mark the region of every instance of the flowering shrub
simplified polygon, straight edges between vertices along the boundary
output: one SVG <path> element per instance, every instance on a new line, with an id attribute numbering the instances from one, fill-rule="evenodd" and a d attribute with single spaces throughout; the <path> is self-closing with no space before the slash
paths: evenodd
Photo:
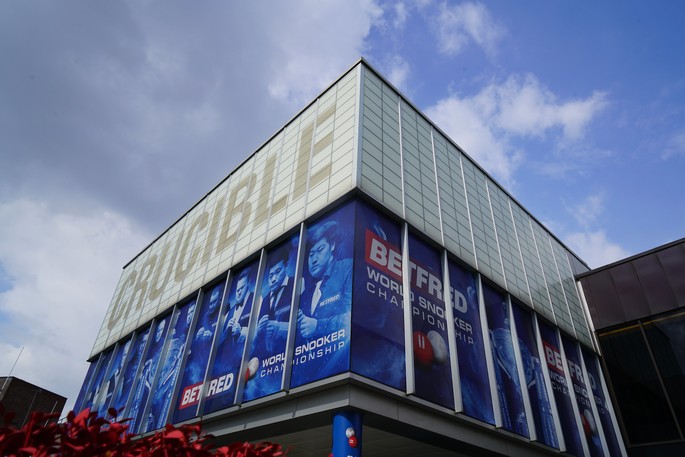
<path id="1" fill-rule="evenodd" d="M 0 457 L 44 457 L 48 456 L 79 457 L 101 456 L 110 457 L 267 457 L 276 457 L 286 455 L 280 445 L 271 443 L 250 444 L 246 442 L 233 444 L 214 449 L 210 443 L 211 435 L 202 434 L 200 425 L 184 425 L 177 427 L 170 425 L 152 435 L 133 439 L 127 432 L 127 420 L 116 422 L 97 417 L 96 413 L 86 409 L 77 415 L 71 412 L 67 415 L 66 422 L 58 423 L 49 421 L 57 418 L 58 414 L 33 413 L 30 419 L 23 427 L 19 428 L 9 425 L 13 417 L 12 413 L 4 414 L 4 424 L 0 426 Z M 116 417 L 116 411 L 112 409 L 109 414 Z"/>

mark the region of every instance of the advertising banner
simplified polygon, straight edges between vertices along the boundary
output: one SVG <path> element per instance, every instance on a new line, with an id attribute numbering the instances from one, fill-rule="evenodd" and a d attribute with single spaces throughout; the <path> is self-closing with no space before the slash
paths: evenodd
<path id="1" fill-rule="evenodd" d="M 291 387 L 295 387 L 350 370 L 350 329 L 352 294 L 352 251 L 354 240 L 354 203 L 348 203 L 331 214 L 311 225 L 307 231 L 305 257 L 302 279 L 302 284 L 297 321 L 291 380 Z"/>
<path id="2" fill-rule="evenodd" d="M 112 356 L 112 350 L 109 350 L 101 355 L 96 371 L 87 396 L 86 397 L 82 409 L 89 408 L 93 411 L 98 411 L 100 404 L 104 401 L 105 391 L 103 388 L 104 378 Z"/>
<path id="3" fill-rule="evenodd" d="M 166 350 L 163 362 L 153 390 L 152 400 L 147 419 L 147 425 L 145 431 L 149 431 L 161 428 L 166 424 L 166 420 L 171 405 L 174 389 L 184 354 L 189 331 L 196 309 L 196 300 L 193 299 L 181 307 L 175 315 L 175 322 L 170 335 L 170 340 Z"/>
<path id="4" fill-rule="evenodd" d="M 177 423 L 196 416 L 197 410 L 202 393 L 202 388 L 219 316 L 225 281 L 205 290 L 198 314 L 198 321 L 192 334 L 190 342 L 186 351 L 186 360 L 183 375 L 177 389 L 176 401 L 170 422 Z"/>
<path id="5" fill-rule="evenodd" d="M 451 304 L 453 308 L 454 324 L 461 390 L 464 414 L 490 424 L 495 424 L 485 351 L 485 347 L 481 325 L 476 278 L 475 274 L 450 261 L 448 265 L 449 271 Z"/>
<path id="6" fill-rule="evenodd" d="M 616 435 L 614 422 L 607 406 L 606 399 L 602 386 L 601 379 L 602 374 L 599 369 L 598 360 L 596 356 L 585 348 L 582 348 L 582 353 L 585 364 L 595 403 L 602 426 L 608 449 L 611 457 L 622 457 L 622 453 L 621 446 Z"/>
<path id="7" fill-rule="evenodd" d="M 205 385 L 206 402 L 204 408 L 205 413 L 213 412 L 231 406 L 235 403 L 235 395 L 236 387 L 239 377 L 240 367 L 248 334 L 250 318 L 252 312 L 255 293 L 255 288 L 258 271 L 258 261 L 254 261 L 246 267 L 231 273 L 231 285 L 225 298 L 221 313 L 220 330 L 216 340 L 216 353 L 209 378 Z"/>
<path id="8" fill-rule="evenodd" d="M 516 304 L 512 304 L 512 308 L 515 322 L 526 385 L 528 392 L 538 441 L 547 445 L 558 449 L 559 445 L 552 412 L 540 358 L 531 314 L 525 311 Z"/>
<path id="9" fill-rule="evenodd" d="M 117 410 L 117 420 L 122 420 L 125 416 L 125 408 L 133 385 L 140 361 L 141 361 L 148 338 L 150 327 L 148 326 L 137 332 L 132 343 L 132 347 L 129 351 L 122 378 L 116 389 L 111 407 Z"/>
<path id="10" fill-rule="evenodd" d="M 128 415 L 131 419 L 129 423 L 129 432 L 135 434 L 139 432 L 140 426 L 148 399 L 150 395 L 156 371 L 159 363 L 171 316 L 169 315 L 156 321 L 152 331 L 153 338 L 149 345 L 137 383 L 131 402 L 131 406 Z"/>
<path id="11" fill-rule="evenodd" d="M 443 273 L 441 265 L 441 256 L 439 252 L 429 247 L 410 232 L 409 238 L 410 272 L 412 319 L 412 333 L 415 380 L 415 393 L 419 397 L 449 408 L 454 408 L 454 400 L 448 339 L 443 286 Z"/>
<path id="12" fill-rule="evenodd" d="M 354 336 L 352 344 L 351 363 L 351 370 L 356 373 L 402 391 L 406 390 L 402 284 L 402 264 L 401 231 L 399 225 L 362 203 L 358 203 L 355 224 L 355 251 L 352 320 L 352 332 Z"/>
<path id="13" fill-rule="evenodd" d="M 117 385 L 122 377 L 125 360 L 126 361 L 132 338 L 129 338 L 119 344 L 115 350 L 113 357 L 103 380 L 103 384 L 101 388 L 101 400 L 99 403 L 97 411 L 99 417 L 107 418 L 108 414 L 108 409 L 113 398 Z"/>
<path id="14" fill-rule="evenodd" d="M 289 327 L 294 288 L 294 277 L 299 239 L 299 235 L 295 235 L 288 241 L 268 253 L 266 267 L 262 279 L 261 304 L 252 344 L 245 373 L 245 388 L 243 394 L 243 401 L 250 401 L 280 391 L 282 387 L 282 378 L 285 365 L 285 352 Z"/>
<path id="15" fill-rule="evenodd" d="M 88 370 L 74 405 L 74 411 L 78 413 L 83 409 L 82 405 L 85 405 L 85 399 L 89 390 L 89 385 L 93 377 L 98 364 L 98 360 L 90 363 Z"/>
<path id="16" fill-rule="evenodd" d="M 582 457 L 584 454 L 573 411 L 571 400 L 571 394 L 567 385 L 559 343 L 556 329 L 539 321 L 539 328 L 543 346 L 544 347 L 546 364 L 548 369 L 566 448 L 566 452 L 578 457 Z"/>
<path id="17" fill-rule="evenodd" d="M 596 418 L 592 410 L 590 395 L 588 388 L 584 380 L 580 356 L 577 343 L 563 336 L 562 340 L 569 370 L 576 401 L 580 416 L 583 429 L 590 453 L 591 457 L 604 457 L 599 430 Z"/>
<path id="18" fill-rule="evenodd" d="M 494 364 L 498 395 L 503 424 L 503 428 L 523 436 L 529 437 L 528 428 L 521 389 L 511 335 L 509 309 L 505 296 L 484 285 L 483 287 L 484 299 Z"/>

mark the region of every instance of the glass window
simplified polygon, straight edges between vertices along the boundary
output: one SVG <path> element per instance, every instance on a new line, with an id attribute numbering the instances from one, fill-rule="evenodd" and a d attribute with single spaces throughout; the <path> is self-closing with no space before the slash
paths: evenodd
<path id="1" fill-rule="evenodd" d="M 646 343 L 641 333 L 639 325 L 634 325 L 627 328 L 600 335 L 600 342 L 617 402 L 616 403 L 621 413 L 630 444 L 638 444 L 679 439 L 676 426 L 667 404 L 664 392 L 658 379 L 656 369 L 651 360 Z"/>
<path id="2" fill-rule="evenodd" d="M 643 328 L 672 406 L 681 429 L 685 429 L 685 377 L 684 373 L 685 365 L 685 312 L 681 312 L 663 318 L 644 323 Z"/>

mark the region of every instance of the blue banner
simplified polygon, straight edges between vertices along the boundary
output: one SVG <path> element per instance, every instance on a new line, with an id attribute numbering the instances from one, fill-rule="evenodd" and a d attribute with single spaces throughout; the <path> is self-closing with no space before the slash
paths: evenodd
<path id="1" fill-rule="evenodd" d="M 353 341 L 351 351 L 351 371 L 402 391 L 406 390 L 402 284 L 402 261 L 401 234 L 399 225 L 362 203 L 358 203 L 355 224 L 355 249 L 352 324 Z"/>
<path id="2" fill-rule="evenodd" d="M 117 411 L 117 420 L 122 420 L 125 416 L 125 408 L 132 388 L 134 383 L 139 364 L 142 358 L 143 354 L 148 338 L 150 328 L 149 326 L 136 333 L 132 347 L 129 351 L 122 378 L 122 380 L 117 387 L 112 405 Z"/>
<path id="3" fill-rule="evenodd" d="M 352 250 L 354 239 L 354 203 L 348 203 L 331 214 L 311 225 L 307 231 L 305 257 L 306 268 L 303 268 L 302 287 L 299 304 L 291 380 L 291 387 L 296 387 L 349 370 L 350 361 L 350 323 L 352 296 Z"/>
<path id="4" fill-rule="evenodd" d="M 450 261 L 449 268 L 451 306 L 453 306 L 454 324 L 461 390 L 464 414 L 490 424 L 495 424 L 485 351 L 478 299 L 476 277 L 474 273 L 467 270 Z"/>
<path id="5" fill-rule="evenodd" d="M 588 388 L 585 383 L 582 368 L 578 347 L 576 342 L 562 336 L 562 340 L 569 370 L 576 401 L 584 433 L 589 449 L 591 457 L 603 457 L 604 455 L 596 419 L 592 409 Z"/>
<path id="6" fill-rule="evenodd" d="M 74 405 L 74 411 L 78 413 L 83 409 L 82 405 L 85 405 L 85 401 L 87 394 L 89 391 L 90 384 L 93 376 L 98 364 L 98 360 L 90 363 L 88 370 Z"/>
<path id="7" fill-rule="evenodd" d="M 411 233 L 409 237 L 411 303 L 412 309 L 412 330 L 415 382 L 415 393 L 419 397 L 449 408 L 454 408 L 454 399 L 452 381 L 444 298 L 443 279 L 443 270 L 441 264 L 441 255 L 435 250 L 429 247 Z"/>
<path id="8" fill-rule="evenodd" d="M 198 321 L 192 334 L 190 343 L 187 352 L 186 360 L 182 378 L 176 390 L 176 400 L 170 423 L 177 423 L 191 418 L 197 415 L 197 409 L 202 393 L 202 388 L 219 316 L 225 281 L 205 290 L 198 313 Z"/>
<path id="9" fill-rule="evenodd" d="M 285 352 L 289 327 L 294 288 L 294 278 L 299 236 L 295 235 L 289 241 L 270 251 L 267 257 L 267 265 L 262 278 L 261 303 L 252 345 L 245 370 L 245 388 L 243 394 L 243 401 L 250 401 L 280 391 L 282 387 L 282 378 L 285 367 Z"/>
<path id="10" fill-rule="evenodd" d="M 107 391 L 103 387 L 104 380 L 112 355 L 112 350 L 109 351 L 102 353 L 94 376 L 87 395 L 83 403 L 82 409 L 90 408 L 93 411 L 98 411 L 100 405 L 104 400 Z"/>
<path id="11" fill-rule="evenodd" d="M 566 452 L 578 457 L 582 457 L 584 454 L 573 411 L 571 400 L 571 395 L 566 380 L 561 353 L 559 349 L 560 345 L 557 336 L 556 329 L 541 322 L 539 322 L 540 335 L 545 353 L 544 355 L 549 374 L 566 447 Z"/>
<path id="12" fill-rule="evenodd" d="M 160 369 L 155 386 L 151 405 L 148 412 L 146 431 L 163 428 L 166 423 L 169 410 L 172 404 L 172 398 L 178 375 L 185 351 L 189 330 L 192 323 L 196 309 L 196 300 L 193 299 L 181 307 L 175 315 L 175 322 L 170 336 L 170 340 L 165 353 L 165 357 Z"/>
<path id="13" fill-rule="evenodd" d="M 205 385 L 206 402 L 204 408 L 204 413 L 213 412 L 231 406 L 235 403 L 235 392 L 248 333 L 250 318 L 253 306 L 258 268 L 258 262 L 256 261 L 243 268 L 231 273 L 231 285 L 224 301 L 220 326 L 220 331 L 218 335 L 214 360 L 209 378 Z"/>
<path id="14" fill-rule="evenodd" d="M 582 352 L 595 403 L 602 426 L 608 449 L 611 457 L 622 457 L 621 446 L 615 432 L 615 425 L 610 412 L 607 406 L 607 401 L 602 386 L 602 380 L 597 357 L 592 353 L 583 347 Z"/>
<path id="15" fill-rule="evenodd" d="M 517 332 L 524 374 L 532 411 L 538 441 L 547 445 L 558 449 L 559 445 L 547 390 L 540 358 L 533 324 L 532 315 L 513 303 L 512 308 Z"/>
<path id="16" fill-rule="evenodd" d="M 104 379 L 101 389 L 102 393 L 97 412 L 99 417 L 107 418 L 108 414 L 108 409 L 113 399 L 117 385 L 122 377 L 124 365 L 128 354 L 132 338 L 129 338 L 119 344 L 116 349 Z"/>
<path id="17" fill-rule="evenodd" d="M 505 296 L 484 285 L 483 288 L 484 299 L 489 330 L 489 334 L 494 363 L 494 367 L 500 408 L 502 414 L 503 428 L 523 436 L 529 437 L 527 421 L 523 401 L 511 335 L 509 309 Z"/>
<path id="18" fill-rule="evenodd" d="M 170 314 L 156 322 L 152 331 L 153 338 L 147 350 L 139 378 L 138 378 L 128 415 L 132 419 L 129 423 L 129 432 L 133 434 L 139 433 L 141 422 L 151 391 L 167 332 L 169 326 Z"/>

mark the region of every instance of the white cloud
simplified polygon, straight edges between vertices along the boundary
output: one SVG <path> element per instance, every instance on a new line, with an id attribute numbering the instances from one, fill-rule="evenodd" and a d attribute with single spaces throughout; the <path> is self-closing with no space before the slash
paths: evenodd
<path id="1" fill-rule="evenodd" d="M 596 222 L 598 218 L 602 213 L 604 209 L 604 198 L 602 194 L 597 194 L 593 195 L 589 195 L 586 199 L 569 209 L 569 211 L 579 225 L 585 228 L 587 228 Z"/>
<path id="2" fill-rule="evenodd" d="M 13 222 L 0 224 L 0 261 L 12 275 L 12 287 L 0 293 L 0 371 L 7 374 L 23 346 L 24 350 L 17 364 L 13 375 L 68 397 L 68 406 L 72 405 L 87 369 L 86 361 L 123 265 L 141 249 L 150 238 L 149 234 L 138 233 L 131 224 L 120 216 L 103 210 L 84 215 L 57 212 L 45 203 L 25 200 L 0 203 L 0 220 Z"/>
<path id="3" fill-rule="evenodd" d="M 522 159 L 522 153 L 513 150 L 506 138 L 494 129 L 491 122 L 493 109 L 487 96 L 478 96 L 471 98 L 461 99 L 457 97 L 450 97 L 439 102 L 426 110 L 426 114 L 476 161 L 488 171 L 507 184 L 511 184 L 514 171 Z"/>
<path id="4" fill-rule="evenodd" d="M 489 54 L 494 54 L 496 45 L 505 32 L 504 28 L 493 19 L 485 6 L 479 3 L 467 2 L 452 6 L 445 2 L 440 6 L 435 29 L 437 36 L 439 51 L 444 54 L 453 55 L 459 54 L 468 43 L 473 42 L 482 48 Z"/>
<path id="5" fill-rule="evenodd" d="M 598 230 L 596 231 L 576 232 L 567 234 L 564 241 L 570 248 L 592 268 L 596 268 L 625 258 L 631 253 L 619 245 L 609 240 L 604 230 Z"/>
<path id="6" fill-rule="evenodd" d="M 383 71 L 387 76 L 388 80 L 396 87 L 404 93 L 410 92 L 410 88 L 406 87 L 406 84 L 411 71 L 410 65 L 405 59 L 398 55 L 395 55 L 388 58 L 386 62 L 381 67 Z"/>
<path id="7" fill-rule="evenodd" d="M 593 117 L 607 105 L 607 95 L 603 92 L 595 92 L 587 98 L 559 103 L 554 93 L 543 85 L 532 75 L 509 77 L 506 82 L 498 86 L 490 86 L 491 96 L 498 101 L 499 109 L 497 121 L 500 127 L 509 132 L 521 135 L 528 135 L 539 136 L 545 133 L 548 129 L 558 127 L 563 129 L 564 136 L 570 139 L 576 139 L 580 137 Z"/>
<path id="8" fill-rule="evenodd" d="M 522 76 L 513 75 L 501 84 L 490 84 L 473 96 L 461 97 L 454 95 L 440 101 L 426 110 L 427 115 L 487 170 L 507 184 L 511 184 L 514 172 L 524 155 L 516 145 L 516 140 L 532 137 L 543 137 L 554 133 L 555 129 L 561 131 L 556 136 L 557 143 L 572 142 L 583 136 L 590 122 L 606 105 L 606 94 L 597 91 L 588 98 L 559 103 L 556 95 L 531 75 Z"/>
<path id="9" fill-rule="evenodd" d="M 394 6 L 393 11 L 394 13 L 393 26 L 395 29 L 399 29 L 403 28 L 407 20 L 409 13 L 407 8 L 404 2 L 397 2 Z"/>
<path id="10" fill-rule="evenodd" d="M 270 95 L 278 100 L 287 100 L 295 106 L 300 106 L 308 101 L 364 53 L 364 40 L 370 31 L 373 24 L 382 17 L 383 12 L 373 0 L 356 0 L 348 2 L 303 2 L 282 4 L 276 3 L 270 5 L 278 11 L 273 11 L 264 27 L 274 48 L 271 63 L 272 74 L 268 87 Z"/>
<path id="11" fill-rule="evenodd" d="M 662 159 L 669 159 L 676 156 L 685 156 L 685 130 L 682 130 L 675 133 L 670 137 L 664 150 L 662 154 Z"/>

